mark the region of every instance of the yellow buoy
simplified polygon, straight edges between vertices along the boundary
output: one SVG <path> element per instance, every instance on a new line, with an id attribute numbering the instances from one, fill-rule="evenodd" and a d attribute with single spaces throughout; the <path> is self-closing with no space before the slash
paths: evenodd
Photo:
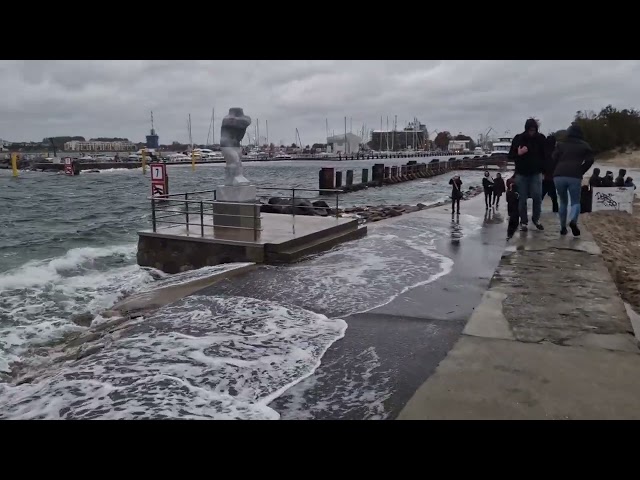
<path id="1" fill-rule="evenodd" d="M 13 175 L 13 177 L 18 177 L 18 169 L 17 164 L 18 154 L 16 153 L 12 153 L 11 156 L 11 160 Z"/>

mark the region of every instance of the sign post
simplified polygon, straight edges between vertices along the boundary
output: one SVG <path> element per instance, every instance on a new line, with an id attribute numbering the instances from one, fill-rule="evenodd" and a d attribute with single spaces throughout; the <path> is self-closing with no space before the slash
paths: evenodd
<path id="1" fill-rule="evenodd" d="M 64 171 L 65 175 L 69 175 L 73 177 L 74 173 L 73 165 L 71 157 L 65 157 L 64 160 Z"/>
<path id="2" fill-rule="evenodd" d="M 151 175 L 151 195 L 156 198 L 165 199 L 169 192 L 168 178 L 166 170 L 166 163 L 150 163 Z"/>

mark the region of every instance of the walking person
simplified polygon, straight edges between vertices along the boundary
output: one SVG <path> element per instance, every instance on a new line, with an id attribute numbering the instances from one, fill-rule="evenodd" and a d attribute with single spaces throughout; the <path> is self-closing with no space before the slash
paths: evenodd
<path id="1" fill-rule="evenodd" d="M 482 180 L 483 189 L 484 189 L 485 204 L 487 211 L 492 205 L 492 201 L 493 189 L 494 183 L 490 176 L 490 173 L 487 171 L 484 172 L 484 177 Z"/>
<path id="2" fill-rule="evenodd" d="M 546 138 L 545 145 L 545 162 L 542 186 L 542 200 L 544 200 L 545 195 L 549 195 L 552 201 L 552 212 L 557 213 L 559 209 L 555 184 L 553 177 L 555 166 L 552 155 L 556 145 L 556 140 L 555 136 L 551 135 Z"/>
<path id="3" fill-rule="evenodd" d="M 560 203 L 559 208 L 561 235 L 567 235 L 567 216 L 568 212 L 569 226 L 576 237 L 580 235 L 580 231 L 577 225 L 580 209 L 582 178 L 585 173 L 590 169 L 594 162 L 594 155 L 590 146 L 584 139 L 581 128 L 573 123 L 567 130 L 567 140 L 558 144 L 553 154 L 554 159 L 557 163 L 554 173 L 554 179 Z M 570 197 L 571 205 L 570 213 L 568 211 L 568 197 Z"/>
<path id="4" fill-rule="evenodd" d="M 522 231 L 528 231 L 527 199 L 531 197 L 533 201 L 532 221 L 538 230 L 545 230 L 540 221 L 542 197 L 542 174 L 545 158 L 545 136 L 540 133 L 537 121 L 531 118 L 526 121 L 524 132 L 514 137 L 508 156 L 515 164 L 515 180 L 519 197 L 520 218 Z"/>
<path id="5" fill-rule="evenodd" d="M 462 186 L 462 182 L 459 175 L 455 175 L 454 177 L 449 180 L 449 185 L 452 185 L 452 191 L 451 195 L 452 201 L 452 217 L 456 212 L 456 206 L 457 208 L 457 214 L 460 215 L 460 201 L 463 196 L 461 188 Z"/>
<path id="6" fill-rule="evenodd" d="M 499 202 L 502 195 L 506 190 L 506 186 L 504 180 L 498 171 L 494 180 L 493 192 L 494 200 L 494 205 L 497 209 L 499 206 Z"/>

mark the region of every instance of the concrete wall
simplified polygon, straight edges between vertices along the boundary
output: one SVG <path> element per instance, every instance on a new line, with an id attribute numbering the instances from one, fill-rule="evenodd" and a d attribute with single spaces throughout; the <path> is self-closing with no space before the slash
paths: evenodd
<path id="1" fill-rule="evenodd" d="M 249 262 L 262 263 L 264 259 L 264 247 L 260 245 L 253 246 L 233 245 L 194 241 L 194 239 L 185 240 L 176 238 L 161 238 L 150 235 L 139 234 L 137 261 L 139 265 L 158 269 L 166 273 L 172 274 L 194 269 L 226 263 L 237 262 Z"/>

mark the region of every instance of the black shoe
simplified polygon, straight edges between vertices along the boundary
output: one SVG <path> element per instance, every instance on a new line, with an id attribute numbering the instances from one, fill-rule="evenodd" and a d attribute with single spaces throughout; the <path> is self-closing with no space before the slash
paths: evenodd
<path id="1" fill-rule="evenodd" d="M 566 227 L 562 227 L 564 228 L 561 228 L 560 234 L 564 236 L 567 235 L 568 231 Z"/>
<path id="2" fill-rule="evenodd" d="M 554 213 L 558 213 L 559 211 L 559 209 L 555 207 L 552 209 L 553 214 Z"/>
<path id="3" fill-rule="evenodd" d="M 580 236 L 580 232 L 581 233 L 576 223 L 577 222 L 571 221 L 569 224 L 569 226 L 571 230 L 574 237 L 576 237 Z"/>
<path id="4" fill-rule="evenodd" d="M 543 231 L 544 229 L 543 225 L 538 222 L 539 223 L 534 223 L 534 224 L 538 230 Z"/>
<path id="5" fill-rule="evenodd" d="M 520 231 L 524 232 L 528 231 L 528 225 L 526 223 L 522 223 L 520 226 Z"/>

